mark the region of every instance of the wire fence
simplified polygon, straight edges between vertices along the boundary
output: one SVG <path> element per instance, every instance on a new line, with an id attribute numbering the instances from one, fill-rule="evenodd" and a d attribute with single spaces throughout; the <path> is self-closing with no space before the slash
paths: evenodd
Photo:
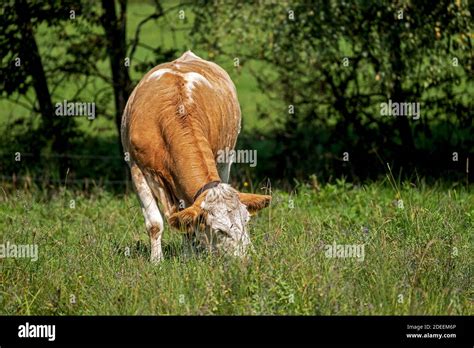
<path id="1" fill-rule="evenodd" d="M 61 179 L 42 177 L 34 177 L 26 175 L 0 175 L 0 181 L 10 181 L 14 183 L 19 182 L 32 182 L 41 183 L 60 184 L 64 185 L 69 183 L 101 186 L 102 185 L 123 185 L 130 184 L 132 180 L 105 180 L 93 178 L 69 179 Z"/>
<path id="2" fill-rule="evenodd" d="M 119 159 L 124 160 L 124 157 L 116 155 L 117 156 L 103 155 L 93 155 L 61 154 L 55 153 L 57 154 L 49 154 L 39 155 L 32 153 L 25 153 L 18 151 L 21 157 L 32 157 L 49 158 L 60 158 L 83 159 Z M 0 157 L 11 157 L 14 159 L 17 153 L 0 153 Z M 16 161 L 19 162 L 21 161 Z"/>

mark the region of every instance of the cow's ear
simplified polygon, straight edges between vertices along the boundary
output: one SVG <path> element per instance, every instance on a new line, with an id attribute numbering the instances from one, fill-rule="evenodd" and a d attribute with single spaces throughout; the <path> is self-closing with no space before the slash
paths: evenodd
<path id="1" fill-rule="evenodd" d="M 246 206 L 249 212 L 249 213 L 254 214 L 260 210 L 266 207 L 270 204 L 271 200 L 271 196 L 267 195 L 252 194 L 246 193 L 240 193 L 239 191 L 239 198 L 242 203 Z"/>
<path id="2" fill-rule="evenodd" d="M 195 204 L 181 211 L 174 213 L 170 216 L 169 221 L 170 225 L 175 228 L 181 230 L 188 232 L 192 232 L 195 225 L 197 225 L 203 217 L 204 211 L 197 205 Z"/>

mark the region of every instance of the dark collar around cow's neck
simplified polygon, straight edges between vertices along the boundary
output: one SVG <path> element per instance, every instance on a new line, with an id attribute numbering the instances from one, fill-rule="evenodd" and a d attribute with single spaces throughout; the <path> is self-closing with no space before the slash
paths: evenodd
<path id="1" fill-rule="evenodd" d="M 222 182 L 218 181 L 211 181 L 200 188 L 196 193 L 193 198 L 193 202 L 195 202 L 199 196 L 207 190 L 215 187 Z"/>

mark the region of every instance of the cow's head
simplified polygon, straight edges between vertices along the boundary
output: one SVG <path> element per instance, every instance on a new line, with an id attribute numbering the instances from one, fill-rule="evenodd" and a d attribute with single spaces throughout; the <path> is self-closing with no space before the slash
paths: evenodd
<path id="1" fill-rule="evenodd" d="M 272 196 L 253 194 L 241 193 L 231 187 L 230 185 L 221 183 L 215 187 L 208 190 L 203 194 L 189 207 L 179 212 L 172 214 L 169 220 L 171 225 L 176 228 L 184 229 L 188 232 L 195 232 L 195 237 L 198 245 L 211 251 L 238 256 L 244 256 L 250 244 L 250 238 L 247 229 L 247 225 L 250 219 L 250 215 L 255 213 L 269 204 Z"/>

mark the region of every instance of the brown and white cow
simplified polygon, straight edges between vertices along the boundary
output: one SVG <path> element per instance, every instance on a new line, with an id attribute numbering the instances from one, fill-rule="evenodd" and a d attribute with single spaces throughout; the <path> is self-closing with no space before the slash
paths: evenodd
<path id="1" fill-rule="evenodd" d="M 161 239 L 164 227 L 158 204 L 160 201 L 162 210 L 170 225 L 194 235 L 198 245 L 204 246 L 209 250 L 240 256 L 244 255 L 251 241 L 246 228 L 250 214 L 268 206 L 271 196 L 242 193 L 227 185 L 231 163 L 217 163 L 218 150 L 233 149 L 240 131 L 241 115 L 235 87 L 227 73 L 216 64 L 204 60 L 188 51 L 175 61 L 158 65 L 146 74 L 133 91 L 127 103 L 122 120 L 121 135 L 124 151 L 128 154 L 132 180 L 140 200 L 143 214 L 151 243 L 151 260 L 155 262 L 162 259 Z"/>

